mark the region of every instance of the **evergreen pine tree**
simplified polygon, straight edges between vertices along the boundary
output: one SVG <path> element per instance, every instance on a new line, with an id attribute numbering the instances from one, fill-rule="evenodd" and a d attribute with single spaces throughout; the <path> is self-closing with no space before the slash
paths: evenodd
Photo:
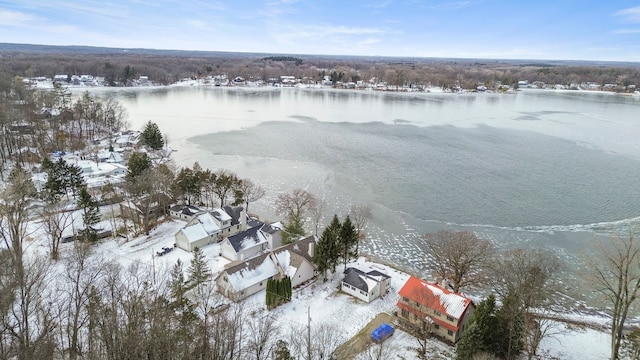
<path id="1" fill-rule="evenodd" d="M 500 332 L 498 328 L 498 320 L 496 316 L 496 308 L 495 297 L 493 294 L 479 303 L 460 342 L 456 348 L 456 359 L 461 360 L 468 360 L 473 359 L 474 355 L 481 353 L 497 354 L 498 349 L 498 340 L 497 336 Z"/>
<path id="2" fill-rule="evenodd" d="M 196 306 L 186 295 L 187 290 L 182 261 L 178 260 L 172 268 L 170 274 L 170 280 L 169 285 L 171 293 L 171 301 L 169 306 L 175 314 L 178 326 L 174 330 L 177 341 L 183 343 L 188 343 L 192 341 L 192 331 L 193 325 L 198 319 L 195 310 Z"/>
<path id="3" fill-rule="evenodd" d="M 340 253 L 338 239 L 341 227 L 341 224 L 336 214 L 333 218 L 329 226 L 327 226 L 321 235 L 317 245 L 314 257 L 314 261 L 317 267 L 319 272 L 325 274 L 328 269 L 334 271 L 339 261 Z"/>
<path id="4" fill-rule="evenodd" d="M 348 214 L 341 226 L 340 231 L 339 239 L 340 243 L 339 247 L 341 251 L 340 257 L 342 257 L 343 263 L 346 267 L 347 262 L 353 258 L 357 257 L 356 249 L 358 241 L 358 235 L 356 229 Z"/>
<path id="5" fill-rule="evenodd" d="M 334 217 L 328 228 L 330 233 L 328 251 L 328 257 L 329 263 L 333 272 L 335 272 L 338 264 L 340 260 L 341 252 L 341 244 L 339 240 L 340 236 L 341 224 L 336 214 Z"/>
<path id="6" fill-rule="evenodd" d="M 187 270 L 189 276 L 188 283 L 190 288 L 197 286 L 204 283 L 210 279 L 212 275 L 212 273 L 207 263 L 204 255 L 200 249 L 196 247 L 193 253 L 194 255 Z"/>
<path id="7" fill-rule="evenodd" d="M 294 357 L 292 356 L 288 347 L 288 343 L 286 341 L 282 340 L 277 340 L 276 345 L 274 352 L 274 360 L 294 360 Z"/>
<path id="8" fill-rule="evenodd" d="M 86 187 L 82 187 L 80 190 L 78 202 L 78 206 L 82 211 L 82 217 L 84 225 L 84 229 L 81 231 L 82 237 L 85 241 L 96 242 L 97 240 L 97 231 L 94 226 L 100 221 L 99 210 L 97 201 L 91 196 Z"/>
<path id="9" fill-rule="evenodd" d="M 171 279 L 169 284 L 171 292 L 171 296 L 175 299 L 182 298 L 186 292 L 186 281 L 184 276 L 183 265 L 179 258 L 172 268 L 170 274 Z"/>
<path id="10" fill-rule="evenodd" d="M 131 181 L 135 179 L 139 175 L 145 171 L 152 168 L 152 164 L 151 160 L 146 153 L 139 152 L 135 152 L 131 154 L 127 164 L 128 169 L 126 177 L 127 181 Z"/>
<path id="11" fill-rule="evenodd" d="M 141 135 L 142 143 L 146 145 L 155 150 L 163 149 L 164 144 L 164 140 L 162 135 L 157 124 L 153 122 L 149 121 L 145 126 Z"/>
<path id="12" fill-rule="evenodd" d="M 268 310 L 269 310 L 273 309 L 274 301 L 273 303 L 274 295 L 273 293 L 274 289 L 274 282 L 272 279 L 268 279 L 266 289 L 266 305 Z"/>
<path id="13" fill-rule="evenodd" d="M 82 170 L 79 166 L 75 165 L 66 164 L 63 169 L 64 177 L 64 182 L 67 192 L 71 191 L 75 197 L 83 187 L 86 187 L 86 183 L 82 174 Z"/>
<path id="14" fill-rule="evenodd" d="M 284 224 L 282 235 L 282 244 L 289 244 L 296 241 L 305 235 L 305 232 L 302 220 L 296 217 L 292 217 L 289 222 Z"/>
<path id="15" fill-rule="evenodd" d="M 56 203 L 60 198 L 60 197 L 66 193 L 66 188 L 63 170 L 61 169 L 66 165 L 62 159 L 55 162 L 50 161 L 46 158 L 47 162 L 43 161 L 42 168 L 47 174 L 47 180 L 43 187 L 46 199 Z"/>
<path id="16" fill-rule="evenodd" d="M 499 331 L 497 335 L 498 343 L 496 355 L 507 360 L 513 360 L 521 353 L 524 347 L 525 314 L 521 305 L 521 301 L 517 294 L 508 293 L 502 300 L 502 307 L 497 311 L 496 315 Z"/>

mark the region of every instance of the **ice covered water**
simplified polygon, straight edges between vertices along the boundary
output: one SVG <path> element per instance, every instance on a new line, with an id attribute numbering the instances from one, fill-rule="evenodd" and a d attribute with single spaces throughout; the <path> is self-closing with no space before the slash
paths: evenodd
<path id="1" fill-rule="evenodd" d="M 155 121 L 163 132 L 169 134 L 170 146 L 178 149 L 175 158 L 180 166 L 190 166 L 197 160 L 203 167 L 229 169 L 263 184 L 270 192 L 254 209 L 273 217 L 272 202 L 279 192 L 302 186 L 330 201 L 326 218 L 336 213 L 343 217 L 351 204 L 370 204 L 375 212 L 368 230 L 365 250 L 390 262 L 396 262 L 419 272 L 428 261 L 416 245 L 422 233 L 444 229 L 471 230 L 503 247 L 540 246 L 548 248 L 578 267 L 580 252 L 589 248 L 595 238 L 626 229 L 635 224 L 640 213 L 640 147 L 640 125 L 636 119 L 640 109 L 640 99 L 603 94 L 531 91 L 509 95 L 487 94 L 412 94 L 300 89 L 234 89 L 197 88 L 166 88 L 153 91 L 120 91 L 115 94 L 127 108 L 133 128 L 140 128 L 149 120 Z"/>

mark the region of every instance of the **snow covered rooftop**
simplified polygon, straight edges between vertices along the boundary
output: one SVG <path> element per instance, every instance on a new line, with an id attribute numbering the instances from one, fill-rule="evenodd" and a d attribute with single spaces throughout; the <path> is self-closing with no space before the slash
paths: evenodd
<path id="1" fill-rule="evenodd" d="M 233 218 L 222 209 L 215 209 L 210 212 L 220 221 L 223 222 L 231 220 Z"/>
<path id="2" fill-rule="evenodd" d="M 229 242 L 237 253 L 241 251 L 255 246 L 259 246 L 267 242 L 267 238 L 265 236 L 261 231 L 262 223 L 260 225 L 253 227 L 235 235 L 228 237 Z"/>
<path id="3" fill-rule="evenodd" d="M 458 319 L 462 317 L 469 306 L 472 302 L 471 299 L 465 297 L 459 294 L 453 293 L 434 284 L 429 283 L 415 277 L 411 276 L 399 292 L 400 296 L 405 297 L 418 302 L 428 307 Z"/>
<path id="4" fill-rule="evenodd" d="M 197 215 L 196 214 L 196 219 L 197 217 L 199 223 L 203 226 L 207 234 L 212 234 L 221 230 L 221 228 L 218 222 L 211 213 L 207 212 L 204 212 Z"/>
<path id="5" fill-rule="evenodd" d="M 192 243 L 208 236 L 208 234 L 205 229 L 203 225 L 199 223 L 184 227 L 180 230 L 185 236 L 190 243 Z"/>
<path id="6" fill-rule="evenodd" d="M 360 269 L 355 267 L 350 267 L 345 270 L 345 276 L 343 282 L 366 292 L 368 292 L 376 286 L 381 281 L 390 277 L 377 271 L 371 271 L 367 273 Z M 374 273 L 374 276 L 370 276 L 369 273 Z"/>
<path id="7" fill-rule="evenodd" d="M 275 255 L 281 268 L 284 270 L 285 275 L 291 278 L 293 278 L 297 270 L 297 268 L 296 267 L 292 265 L 291 258 L 291 254 L 290 252 L 285 250 L 277 253 L 275 253 Z"/>
<path id="8" fill-rule="evenodd" d="M 239 268 L 237 270 L 232 268 L 227 269 L 229 282 L 236 292 L 244 290 L 252 285 L 266 280 L 278 274 L 278 270 L 276 265 L 270 258 L 269 254 L 265 254 L 256 258 L 252 259 L 256 267 L 250 266 L 254 264 L 247 262 L 234 266 Z"/>

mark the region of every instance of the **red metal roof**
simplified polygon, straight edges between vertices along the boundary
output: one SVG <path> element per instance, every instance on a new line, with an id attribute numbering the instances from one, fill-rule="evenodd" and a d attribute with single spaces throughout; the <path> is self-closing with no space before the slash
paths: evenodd
<path id="1" fill-rule="evenodd" d="M 472 302 L 470 299 L 440 287 L 436 284 L 427 282 L 418 278 L 411 276 L 399 292 L 400 297 L 405 297 L 426 307 L 447 315 L 457 320 L 455 324 L 459 324 L 459 320 L 462 319 Z M 435 322 L 453 331 L 457 331 L 458 327 L 445 322 L 441 321 L 436 318 L 431 318 Z M 399 302 L 399 307 L 412 312 L 419 316 L 423 317 L 427 315 L 422 313 L 417 309 L 411 309 Z"/>

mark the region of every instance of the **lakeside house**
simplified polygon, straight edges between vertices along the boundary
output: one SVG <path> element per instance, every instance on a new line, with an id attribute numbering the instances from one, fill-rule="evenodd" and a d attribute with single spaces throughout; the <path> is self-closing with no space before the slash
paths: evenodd
<path id="1" fill-rule="evenodd" d="M 237 261 L 229 264 L 215 279 L 217 291 L 226 297 L 234 301 L 240 301 L 266 288 L 267 280 L 272 279 L 280 279 L 288 275 L 294 288 L 314 278 L 317 274 L 317 269 L 312 260 L 317 239 L 314 235 L 292 243 L 282 246 L 245 261 Z"/>
<path id="2" fill-rule="evenodd" d="M 169 208 L 169 214 L 171 218 L 187 221 L 191 220 L 195 215 L 202 212 L 200 208 L 193 206 L 184 204 L 186 205 L 174 205 Z"/>
<path id="3" fill-rule="evenodd" d="M 242 207 L 233 208 L 226 206 L 223 208 L 215 209 L 207 211 L 202 211 L 196 214 L 188 221 L 186 225 L 175 234 L 176 246 L 188 251 L 193 251 L 196 247 L 201 248 L 204 246 L 222 241 L 226 237 L 247 230 L 247 217 L 246 213 Z"/>
<path id="4" fill-rule="evenodd" d="M 283 231 L 273 224 L 269 225 L 256 220 L 250 219 L 247 225 L 248 229 L 231 236 L 226 237 L 220 244 L 220 254 L 224 257 L 232 261 L 243 260 L 256 256 L 268 249 L 274 249 L 281 246 L 281 232 Z"/>
<path id="5" fill-rule="evenodd" d="M 411 276 L 399 292 L 400 298 L 397 304 L 399 309 L 398 318 L 411 326 L 418 328 L 453 344 L 460 339 L 476 307 L 472 300 L 458 293 L 454 293 L 434 283 L 430 283 L 415 277 Z"/>
<path id="6" fill-rule="evenodd" d="M 385 295 L 391 284 L 391 278 L 386 274 L 375 269 L 364 269 L 357 266 L 347 268 L 344 272 L 345 275 L 341 283 L 341 290 L 346 293 L 367 303 L 371 302 L 377 298 Z"/>

